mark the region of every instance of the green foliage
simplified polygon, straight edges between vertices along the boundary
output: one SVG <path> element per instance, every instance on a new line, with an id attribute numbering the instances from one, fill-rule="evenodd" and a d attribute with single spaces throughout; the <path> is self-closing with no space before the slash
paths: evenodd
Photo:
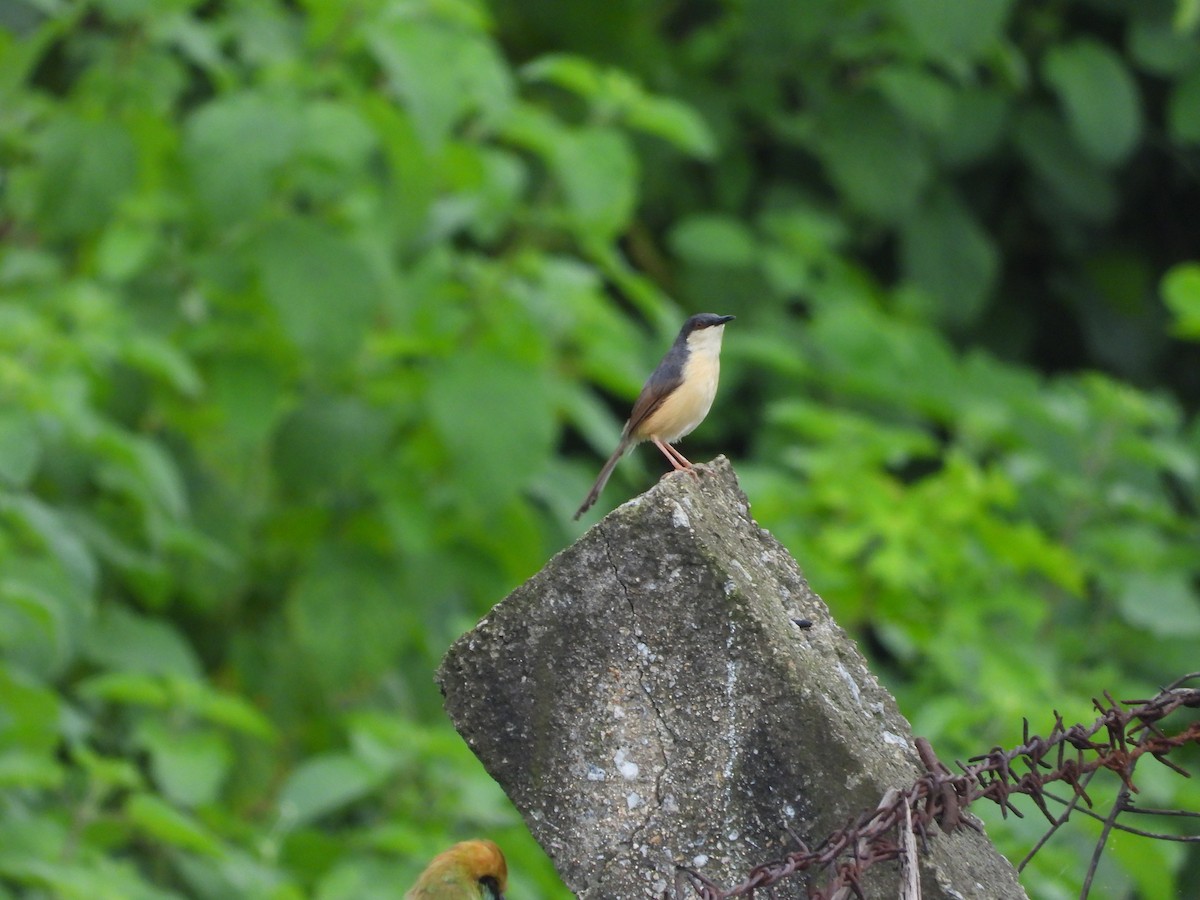
<path id="1" fill-rule="evenodd" d="M 1200 338 L 1200 263 L 1183 263 L 1172 268 L 1164 277 L 1162 283 L 1163 300 L 1174 317 L 1174 330 L 1181 337 L 1195 340 Z"/>
<path id="2" fill-rule="evenodd" d="M 396 897 L 437 850 L 464 836 L 490 835 L 510 854 L 514 896 L 566 896 L 513 810 L 446 724 L 431 674 L 449 642 L 576 534 L 569 518 L 619 431 L 619 413 L 677 326 L 686 308 L 735 313 L 719 407 L 689 445 L 731 453 L 759 518 L 785 541 L 841 622 L 860 636 L 914 724 L 948 758 L 1016 740 L 1021 716 L 1048 728 L 1052 708 L 1082 720 L 1101 689 L 1131 697 L 1195 666 L 1200 435 L 1188 345 L 1200 335 L 1200 281 L 1191 234 L 1200 88 L 1196 3 L 1052 7 L 995 2 L 748 3 L 704 8 L 460 0 L 211 4 L 98 0 L 0 9 L 0 895 L 40 897 Z M 1172 896 L 1195 856 L 1147 842 L 1123 842 L 1108 861 L 1119 896 Z M 1026 878 L 1033 896 L 1074 896 L 1094 836 L 1083 827 L 1042 854 Z M 1037 839 L 1029 820 L 989 825 L 1014 858 Z M 1152 783 L 1156 806 L 1196 806 L 1197 795 L 1172 775 Z M 617 470 L 608 504 L 649 482 L 636 454 Z"/>
<path id="3" fill-rule="evenodd" d="M 1058 95 L 1074 137 L 1087 154 L 1103 166 L 1124 161 L 1140 137 L 1140 102 L 1136 85 L 1117 52 L 1097 40 L 1083 39 L 1054 47 L 1046 54 L 1044 78 Z"/>

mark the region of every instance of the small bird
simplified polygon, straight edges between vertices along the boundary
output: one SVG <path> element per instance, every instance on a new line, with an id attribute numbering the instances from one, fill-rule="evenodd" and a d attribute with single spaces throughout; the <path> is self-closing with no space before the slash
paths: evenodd
<path id="1" fill-rule="evenodd" d="M 736 317 L 704 313 L 691 316 L 683 325 L 674 343 L 644 385 L 624 426 L 618 446 L 602 468 L 593 487 L 574 517 L 578 519 L 595 503 L 620 458 L 632 447 L 649 439 L 657 446 L 676 470 L 690 469 L 692 465 L 681 453 L 670 445 L 695 429 L 707 415 L 715 398 L 719 375 L 719 357 L 725 324 Z"/>
<path id="2" fill-rule="evenodd" d="M 491 840 L 471 840 L 456 844 L 433 859 L 410 890 L 404 896 L 404 900 L 504 900 L 503 893 L 507 888 L 507 864 L 499 847 Z"/>

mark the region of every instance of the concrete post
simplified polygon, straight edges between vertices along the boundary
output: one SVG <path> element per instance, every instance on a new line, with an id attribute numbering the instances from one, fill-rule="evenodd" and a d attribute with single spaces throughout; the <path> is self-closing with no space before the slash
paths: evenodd
<path id="1" fill-rule="evenodd" d="M 524 815 L 530 830 L 554 861 L 564 882 L 581 898 L 651 898 L 674 891 L 677 866 L 691 867 L 722 885 L 735 884 L 754 866 L 796 849 L 789 831 L 811 845 L 864 810 L 875 806 L 890 787 L 907 787 L 920 773 L 909 725 L 785 549 L 753 521 L 729 463 L 720 457 L 697 477 L 680 472 L 610 514 L 499 605 L 449 650 L 438 673 L 448 712 L 460 733 Z M 933 838 L 920 861 L 923 898 L 1025 898 L 1013 869 L 981 833 L 961 828 Z M 873 866 L 864 884 L 868 897 L 899 897 L 899 867 Z M 798 877 L 775 887 L 777 897 L 806 897 L 805 881 Z"/>

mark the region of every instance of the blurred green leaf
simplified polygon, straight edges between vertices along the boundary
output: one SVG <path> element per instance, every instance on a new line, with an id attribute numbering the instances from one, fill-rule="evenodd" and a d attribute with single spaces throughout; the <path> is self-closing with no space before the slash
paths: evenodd
<path id="1" fill-rule="evenodd" d="M 1200 0 L 1177 0 L 1176 10 L 1174 20 L 1174 26 L 1179 33 L 1186 33 L 1192 31 L 1200 20 Z"/>
<path id="2" fill-rule="evenodd" d="M 223 356 L 212 361 L 208 368 L 207 394 L 221 416 L 222 430 L 236 447 L 249 448 L 262 444 L 274 429 L 285 407 L 285 389 L 280 368 L 268 360 L 256 358 L 247 354 Z"/>
<path id="3" fill-rule="evenodd" d="M 49 754 L 57 746 L 59 738 L 60 699 L 56 693 L 23 673 L 11 669 L 0 663 L 0 746 L 10 749 L 19 749 L 37 753 Z"/>
<path id="4" fill-rule="evenodd" d="M 151 228 L 139 223 L 117 222 L 105 230 L 97 248 L 97 269 L 103 278 L 114 281 L 123 281 L 144 268 L 149 261 L 158 241 L 158 234 Z"/>
<path id="5" fill-rule="evenodd" d="M 137 335 L 127 342 L 121 348 L 123 360 L 131 366 L 164 383 L 185 397 L 194 398 L 200 394 L 203 386 L 201 378 L 191 361 L 168 341 L 147 335 Z M 177 501 L 174 507 L 181 508 Z"/>
<path id="6" fill-rule="evenodd" d="M 428 393 L 428 415 L 450 455 L 451 471 L 469 505 L 485 508 L 503 503 L 521 489 L 549 457 L 555 434 L 549 403 L 550 391 L 544 372 L 513 359 L 485 351 L 472 353 L 462 350 L 432 373 Z M 496 422 L 492 413 L 503 409 L 503 423 Z"/>
<path id="7" fill-rule="evenodd" d="M 168 687 L 158 676 L 136 672 L 110 672 L 88 677 L 77 686 L 80 695 L 87 698 L 121 704 L 154 708 L 166 708 L 170 702 L 170 693 Z"/>
<path id="8" fill-rule="evenodd" d="M 592 127 L 560 134 L 554 144 L 551 160 L 556 178 L 563 187 L 572 220 L 581 231 L 602 239 L 611 238 L 625 227 L 634 209 L 637 172 L 636 160 L 625 136 L 612 128 Z"/>
<path id="9" fill-rule="evenodd" d="M 1000 267 L 999 255 L 991 238 L 962 202 L 952 193 L 939 189 L 904 222 L 901 234 L 901 256 L 906 276 L 936 300 L 936 310 L 931 317 L 952 326 L 966 326 L 977 320 L 991 296 Z"/>
<path id="10" fill-rule="evenodd" d="M 1046 55 L 1043 73 L 1065 109 L 1073 134 L 1090 156 L 1103 165 L 1113 165 L 1127 158 L 1139 141 L 1142 127 L 1141 103 L 1136 84 L 1119 56 L 1106 45 L 1095 40 L 1082 39 L 1053 47 Z"/>
<path id="11" fill-rule="evenodd" d="M 94 589 L 98 576 L 97 565 L 95 559 L 78 534 L 58 510 L 42 502 L 32 495 L 6 495 L 0 494 L 0 517 L 8 517 L 40 540 L 45 548 L 55 556 L 65 571 L 69 573 L 80 589 L 89 592 Z"/>
<path id="12" fill-rule="evenodd" d="M 55 560 L 28 555 L 23 558 L 7 560 L 0 575 L 0 651 L 30 672 L 47 679 L 57 676 L 73 662 L 92 622 L 94 598 L 89 590 L 78 583 Z"/>
<path id="13" fill-rule="evenodd" d="M 206 690 L 197 698 L 196 711 L 204 720 L 240 733 L 265 740 L 271 740 L 277 735 L 269 719 L 248 701 L 235 695 Z"/>
<path id="14" fill-rule="evenodd" d="M 897 11 L 926 50 L 933 55 L 951 62 L 964 62 L 980 55 L 999 39 L 1012 5 L 1011 0 L 983 0 L 969 4 L 956 3 L 952 0 L 894 0 Z"/>
<path id="15" fill-rule="evenodd" d="M 327 754 L 307 760 L 294 770 L 283 787 L 278 802 L 280 821 L 284 828 L 292 829 L 313 821 L 360 799 L 378 784 L 379 778 L 365 763 L 347 754 Z"/>
<path id="16" fill-rule="evenodd" d="M 1015 137 L 1016 145 L 1035 173 L 1070 207 L 1086 220 L 1100 222 L 1111 217 L 1118 201 L 1110 179 L 1096 163 L 1080 153 L 1063 123 L 1044 110 L 1036 109 L 1022 115 L 1018 121 Z"/>
<path id="17" fill-rule="evenodd" d="M 11 790 L 53 790 L 61 787 L 65 776 L 63 767 L 44 753 L 7 749 L 0 752 L 0 789 Z"/>
<path id="18" fill-rule="evenodd" d="M 28 872 L 31 863 L 59 857 L 66 839 L 66 824 L 46 816 L 34 816 L 21 819 L 9 818 L 0 821 L 0 871 L 10 877 L 14 876 L 21 877 Z"/>
<path id="19" fill-rule="evenodd" d="M 149 550 L 135 540 L 122 537 L 120 526 L 101 522 L 82 515 L 75 515 L 70 522 L 94 553 L 102 565 L 110 566 L 125 578 L 131 590 L 135 592 L 139 600 L 154 608 L 161 607 L 168 599 L 166 592 L 171 581 L 171 574 L 165 557 L 160 548 Z M 175 530 L 163 521 L 160 511 L 148 510 L 144 520 L 147 526 L 156 533 L 156 537 L 164 537 Z M 117 487 L 118 480 L 114 479 L 108 483 Z"/>
<path id="20" fill-rule="evenodd" d="M 407 873 L 403 864 L 395 860 L 378 859 L 369 857 L 351 858 L 334 867 L 323 877 L 315 894 L 316 900 L 392 900 L 395 896 L 396 886 L 407 884 Z"/>
<path id="21" fill-rule="evenodd" d="M 856 96 L 823 112 L 817 124 L 816 146 L 830 179 L 854 208 L 883 221 L 895 221 L 912 208 L 929 179 L 931 170 L 928 154 L 916 128 L 902 118 L 878 97 L 863 94 Z"/>
<path id="22" fill-rule="evenodd" d="M 715 138 L 705 122 L 692 108 L 674 98 L 652 95 L 639 82 L 620 70 L 600 67 L 590 60 L 570 54 L 552 53 L 538 58 L 522 67 L 521 74 L 530 81 L 551 83 L 570 91 L 589 101 L 600 118 L 616 118 L 632 128 L 661 137 L 697 157 L 709 160 L 716 152 Z"/>
<path id="23" fill-rule="evenodd" d="M 379 302 L 379 291 L 370 266 L 356 246 L 319 221 L 298 219 L 278 223 L 267 230 L 260 243 L 257 256 L 265 294 L 279 316 L 288 336 L 307 361 L 319 367 L 343 364 L 357 352 Z"/>
<path id="24" fill-rule="evenodd" d="M 523 77 L 534 82 L 548 82 L 573 92 L 586 99 L 593 99 L 601 94 L 603 86 L 602 70 L 590 60 L 580 56 L 562 53 L 551 53 L 540 57 L 524 65 L 520 70 Z"/>
<path id="25" fill-rule="evenodd" d="M 919 68 L 891 65 L 882 68 L 876 75 L 875 83 L 893 108 L 929 134 L 940 135 L 948 129 L 954 109 L 955 92 L 948 83 L 934 74 Z"/>
<path id="26" fill-rule="evenodd" d="M 1168 103 L 1167 118 L 1168 130 L 1173 140 L 1182 143 L 1194 145 L 1200 143 L 1200 68 L 1183 78 L 1174 85 Z"/>
<path id="27" fill-rule="evenodd" d="M 188 815 L 179 811 L 153 794 L 139 793 L 131 797 L 125 804 L 124 811 L 131 824 L 152 840 L 161 842 L 168 846 L 212 856 L 220 856 L 222 849 L 219 840 L 202 825 Z"/>
<path id="28" fill-rule="evenodd" d="M 375 133 L 360 111 L 346 103 L 322 98 L 309 104 L 303 110 L 302 127 L 298 139 L 299 153 L 310 155 L 337 170 L 357 170 L 367 165 L 372 153 L 377 151 L 378 145 Z"/>
<path id="29" fill-rule="evenodd" d="M 752 265 L 758 254 L 758 245 L 755 236 L 741 221 L 732 217 L 709 214 L 699 214 L 680 221 L 671 233 L 669 240 L 674 252 L 696 264 L 737 267 Z"/>
<path id="30" fill-rule="evenodd" d="M 1195 339 L 1200 338 L 1200 263 L 1182 263 L 1169 270 L 1162 280 L 1161 289 L 1163 300 L 1175 318 L 1174 331 L 1181 337 Z"/>
<path id="31" fill-rule="evenodd" d="M 514 88 L 511 73 L 490 41 L 473 29 L 447 23 L 398 17 L 380 27 L 371 28 L 369 45 L 387 75 L 392 89 L 401 98 L 413 116 L 422 141 L 429 152 L 438 151 L 453 129 L 470 115 L 487 124 L 494 124 L 504 116 L 513 99 Z M 428 77 L 431 72 L 438 72 L 438 78 Z"/>
<path id="32" fill-rule="evenodd" d="M 1193 37 L 1184 29 L 1179 29 L 1174 26 L 1167 11 L 1160 6 L 1138 7 L 1138 14 L 1131 20 L 1129 28 L 1129 49 L 1133 58 L 1141 68 L 1162 75 L 1182 75 L 1188 71 L 1200 57 L 1200 49 Z"/>
<path id="33" fill-rule="evenodd" d="M 170 728 L 159 720 L 152 719 L 141 724 L 138 739 L 148 752 L 154 779 L 168 801 L 183 807 L 194 807 L 214 802 L 234 760 L 232 748 L 223 736 L 212 730 Z"/>
<path id="34" fill-rule="evenodd" d="M 298 578 L 288 600 L 288 622 L 298 650 L 308 655 L 318 682 L 335 695 L 380 676 L 394 661 L 412 637 L 397 621 L 397 572 L 382 560 L 362 550 L 349 549 L 341 552 L 325 551 Z"/>
<path id="35" fill-rule="evenodd" d="M 95 441 L 95 448 L 105 459 L 98 478 L 111 489 L 120 493 L 125 493 L 137 500 L 149 516 L 160 512 L 175 520 L 186 515 L 188 504 L 187 493 L 175 461 L 159 442 L 113 427 L 102 429 Z"/>
<path id="36" fill-rule="evenodd" d="M 717 141 L 704 119 L 689 106 L 671 98 L 639 94 L 630 101 L 624 120 L 630 127 L 662 138 L 699 159 L 710 160 L 716 156 L 718 149 Z"/>
<path id="37" fill-rule="evenodd" d="M 275 436 L 274 459 L 279 477 L 289 492 L 301 493 L 333 489 L 355 479 L 383 453 L 388 436 L 388 416 L 370 407 L 361 398 L 316 396 L 298 408 L 282 422 Z"/>
<path id="38" fill-rule="evenodd" d="M 28 414 L 17 409 L 0 411 L 0 478 L 11 487 L 26 487 L 35 472 L 41 453 L 41 445 L 35 424 Z"/>
<path id="39" fill-rule="evenodd" d="M 119 199 L 133 186 L 137 171 L 137 150 L 126 130 L 115 121 L 92 121 L 64 116 L 53 120 L 39 138 L 40 163 L 37 214 L 42 226 L 51 237 L 66 238 L 76 237 L 103 226 L 115 210 Z"/>
<path id="40" fill-rule="evenodd" d="M 113 670 L 151 675 L 176 675 L 186 678 L 199 678 L 201 667 L 193 649 L 175 627 L 162 619 L 145 617 L 113 604 L 102 608 L 90 631 L 86 645 L 86 654 L 90 660 Z"/>
<path id="41" fill-rule="evenodd" d="M 1133 572 L 1124 578 L 1117 600 L 1122 617 L 1129 624 L 1142 628 L 1159 638 L 1174 637 L 1193 637 L 1200 634 L 1200 597 L 1185 574 L 1168 572 Z"/>
<path id="42" fill-rule="evenodd" d="M 206 211 L 217 226 L 226 225 L 257 213 L 272 195 L 280 168 L 292 155 L 301 132 L 298 116 L 289 105 L 252 91 L 246 91 L 213 100 L 192 113 L 184 128 L 184 151 L 192 186 Z"/>
<path id="43" fill-rule="evenodd" d="M 968 86 L 952 94 L 948 120 L 936 137 L 940 154 L 950 166 L 963 166 L 988 157 L 1006 136 L 1011 123 L 1011 107 L 1009 97 L 1002 91 L 995 88 Z"/>

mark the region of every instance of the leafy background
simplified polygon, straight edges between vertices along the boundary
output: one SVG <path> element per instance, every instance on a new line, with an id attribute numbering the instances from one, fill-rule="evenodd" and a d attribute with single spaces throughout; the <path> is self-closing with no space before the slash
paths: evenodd
<path id="1" fill-rule="evenodd" d="M 439 847 L 470 835 L 491 835 L 509 852 L 514 897 L 567 896 L 515 813 L 445 722 L 431 674 L 448 643 L 581 531 L 569 518 L 617 436 L 624 410 L 688 311 L 733 313 L 718 408 L 687 445 L 693 458 L 730 454 L 761 522 L 784 540 L 842 624 L 853 630 L 914 725 L 949 759 L 1017 741 L 1023 715 L 1044 732 L 1054 710 L 1083 721 L 1100 690 L 1135 697 L 1198 665 L 1200 226 L 1200 2 L 855 0 L 697 2 L 486 0 L 16 0 L 0 10 L 0 897 L 395 898 Z M 1105 897 L 1174 898 L 1200 878 L 1200 856 L 1177 845 L 1120 837 L 1106 854 L 1097 884 Z M 1036 898 L 1076 897 L 1096 827 L 1078 820 L 1038 856 L 1024 878 Z M 1140 803 L 1200 810 L 1197 785 L 1147 767 Z M 653 482 L 661 462 L 644 452 L 625 460 L 601 502 L 605 509 Z M 988 823 L 1002 850 L 1019 859 L 1045 827 L 1033 809 L 1027 819 Z"/>

